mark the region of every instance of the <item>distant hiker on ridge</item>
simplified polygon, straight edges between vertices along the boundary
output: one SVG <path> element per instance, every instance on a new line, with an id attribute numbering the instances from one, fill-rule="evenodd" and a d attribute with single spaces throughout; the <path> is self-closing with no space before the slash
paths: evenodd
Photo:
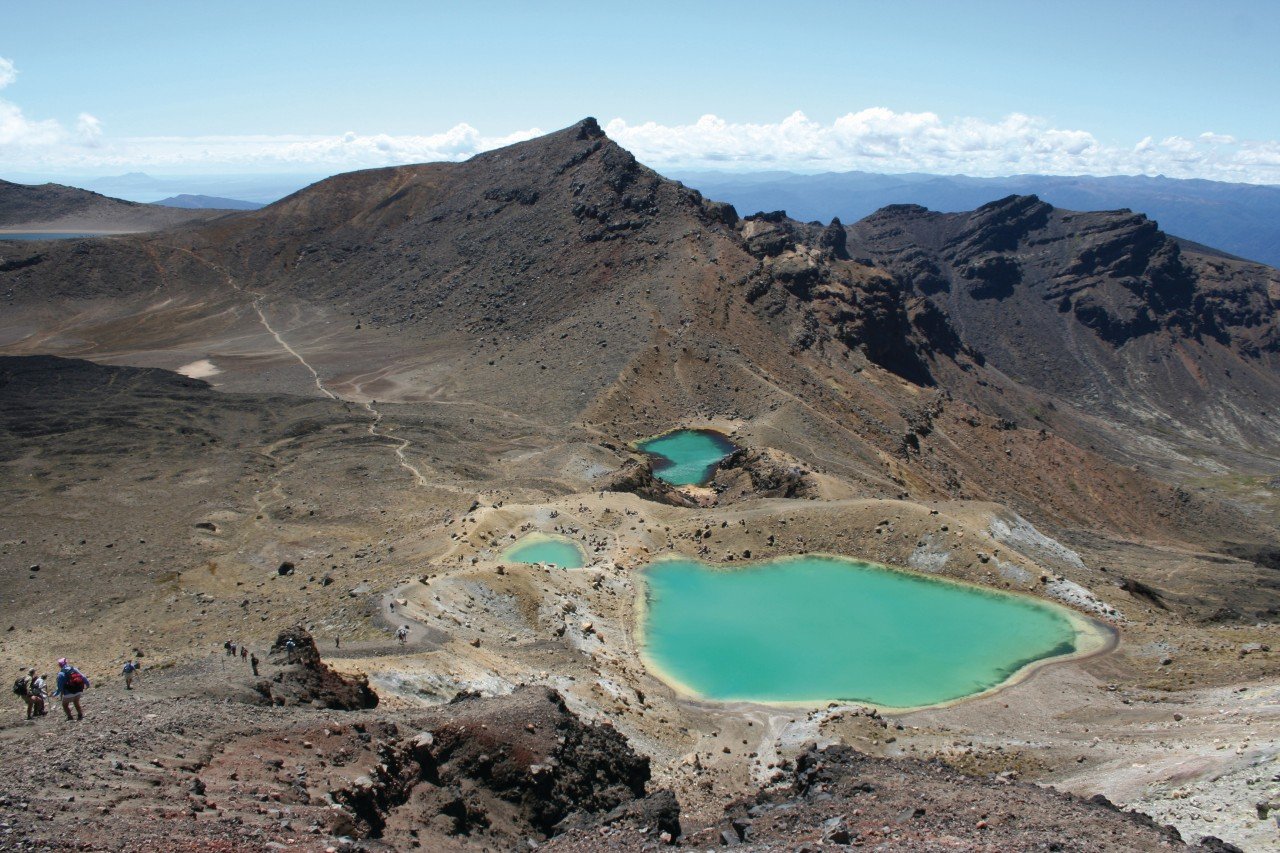
<path id="1" fill-rule="evenodd" d="M 83 693 L 90 685 L 89 680 L 77 669 L 69 664 L 66 658 L 60 658 L 58 664 L 60 669 L 57 678 L 55 694 L 60 697 L 63 710 L 68 721 L 72 720 L 70 707 L 74 705 L 77 715 L 75 719 L 82 720 L 84 715 L 80 703 L 80 699 Z"/>
<path id="2" fill-rule="evenodd" d="M 258 666 L 259 668 L 259 660 L 256 656 L 256 654 L 251 654 L 250 659 L 249 658 L 253 676 L 259 676 Z"/>

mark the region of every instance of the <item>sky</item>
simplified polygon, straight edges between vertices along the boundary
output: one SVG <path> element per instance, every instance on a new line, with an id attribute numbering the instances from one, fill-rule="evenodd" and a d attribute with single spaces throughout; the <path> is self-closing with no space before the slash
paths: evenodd
<path id="1" fill-rule="evenodd" d="M 1270 1 L 969 2 L 684 1 L 680 2 L 295 2 L 103 2 L 5 0 L 0 22 L 0 177 L 81 175 L 330 172 L 399 163 L 459 159 L 596 116 L 612 138 L 663 170 L 922 171 L 952 174 L 1150 174 L 1280 184 L 1280 4 Z"/>

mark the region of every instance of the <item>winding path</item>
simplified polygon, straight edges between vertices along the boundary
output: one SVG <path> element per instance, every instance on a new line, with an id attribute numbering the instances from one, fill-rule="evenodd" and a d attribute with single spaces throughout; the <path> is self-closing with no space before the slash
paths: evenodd
<path id="1" fill-rule="evenodd" d="M 225 267 L 219 266 L 189 249 L 174 247 L 223 275 L 228 286 L 238 293 L 248 294 L 252 297 L 251 304 L 263 328 L 271 335 L 278 345 L 310 373 L 317 389 L 328 398 L 337 401 L 349 402 L 326 387 L 318 372 L 270 323 L 262 307 L 267 294 L 241 286 Z M 362 404 L 373 418 L 368 428 L 369 435 L 396 443 L 388 446 L 396 457 L 398 464 L 412 474 L 417 486 L 425 487 L 430 484 L 420 470 L 408 460 L 405 450 L 413 445 L 409 440 L 380 431 L 379 425 L 383 418 L 372 399 Z"/>

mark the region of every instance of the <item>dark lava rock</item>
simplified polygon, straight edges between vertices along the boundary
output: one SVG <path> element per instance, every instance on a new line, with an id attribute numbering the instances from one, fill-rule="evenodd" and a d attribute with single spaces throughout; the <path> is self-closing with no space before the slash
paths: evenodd
<path id="1" fill-rule="evenodd" d="M 717 505 L 755 497 L 774 497 L 801 498 L 816 493 L 817 486 L 807 467 L 798 460 L 774 449 L 740 448 L 720 463 L 710 485 L 718 494 Z"/>
<path id="2" fill-rule="evenodd" d="M 402 728 L 384 740 L 378 772 L 331 794 L 354 814 L 359 836 L 380 839 L 394 849 L 428 844 L 429 836 L 468 838 L 469 844 L 504 849 L 526 846 L 526 839 L 542 840 L 571 829 L 591 829 L 601 826 L 644 826 L 655 832 L 679 833 L 679 805 L 668 791 L 644 796 L 650 775 L 648 759 L 637 754 L 613 727 L 586 724 L 570 711 L 558 693 L 547 688 L 522 688 L 509 696 L 490 699 L 464 696 L 416 721 L 422 730 L 409 737 Z"/>
<path id="3" fill-rule="evenodd" d="M 353 710 L 375 708 L 378 703 L 378 695 L 370 688 L 364 675 L 348 677 L 334 671 L 323 662 L 311 634 L 300 625 L 279 634 L 271 649 L 271 656 L 286 667 L 269 678 L 258 682 L 255 688 L 267 703 L 277 705 L 314 705 L 337 710 Z"/>
<path id="4" fill-rule="evenodd" d="M 630 459 L 600 487 L 606 491 L 634 493 L 643 498 L 676 506 L 691 507 L 698 506 L 695 501 L 676 487 L 657 478 L 653 475 L 648 462 L 637 459 Z"/>

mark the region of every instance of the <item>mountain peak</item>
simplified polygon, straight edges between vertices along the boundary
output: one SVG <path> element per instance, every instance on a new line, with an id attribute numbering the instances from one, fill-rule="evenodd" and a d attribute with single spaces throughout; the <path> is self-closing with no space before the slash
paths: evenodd
<path id="1" fill-rule="evenodd" d="M 596 119 L 588 115 L 571 128 L 576 132 L 577 139 L 591 139 L 604 138 L 606 135 Z"/>

